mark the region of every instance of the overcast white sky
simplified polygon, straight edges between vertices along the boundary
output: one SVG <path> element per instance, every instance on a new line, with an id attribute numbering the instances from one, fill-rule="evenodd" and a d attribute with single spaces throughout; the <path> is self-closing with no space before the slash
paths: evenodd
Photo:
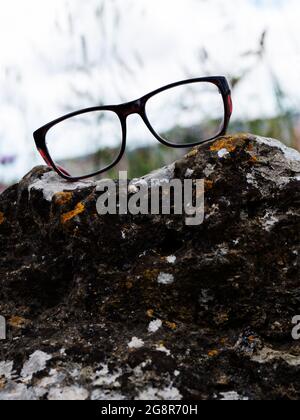
<path id="1" fill-rule="evenodd" d="M 208 74 L 237 75 L 255 63 L 254 56 L 240 57 L 243 53 L 256 49 L 263 30 L 268 29 L 266 60 L 256 66 L 234 93 L 235 115 L 270 115 L 274 110 L 273 91 L 270 76 L 270 66 L 278 77 L 293 107 L 299 110 L 300 98 L 300 37 L 299 32 L 300 0 L 101 0 L 0 0 L 0 113 L 1 117 L 0 136 L 0 155 L 18 155 L 17 163 L 4 171 L 0 166 L 0 179 L 22 176 L 39 158 L 33 148 L 32 131 L 61 114 L 87 106 L 133 99 L 164 84 L 191 76 L 203 76 Z M 200 59 L 200 52 L 205 47 L 210 57 L 205 65 Z M 82 43 L 83 36 L 85 40 L 88 71 L 84 66 Z M 102 18 L 95 19 L 95 10 L 103 2 Z M 132 124 L 133 131 L 142 135 L 140 129 Z M 119 9 L 120 15 L 116 15 L 115 8 Z"/>

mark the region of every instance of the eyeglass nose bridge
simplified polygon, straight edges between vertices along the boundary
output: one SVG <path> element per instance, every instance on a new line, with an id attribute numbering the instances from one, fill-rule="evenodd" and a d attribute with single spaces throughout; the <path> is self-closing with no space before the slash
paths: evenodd
<path id="1" fill-rule="evenodd" d="M 118 107 L 118 111 L 125 119 L 129 116 L 134 114 L 138 114 L 141 116 L 142 116 L 144 112 L 144 108 L 145 104 L 143 100 L 141 99 L 140 99 L 124 104 L 123 104 Z"/>

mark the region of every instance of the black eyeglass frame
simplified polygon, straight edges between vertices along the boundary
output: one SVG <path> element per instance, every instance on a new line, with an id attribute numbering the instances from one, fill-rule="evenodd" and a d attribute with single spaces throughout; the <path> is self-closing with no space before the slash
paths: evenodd
<path id="1" fill-rule="evenodd" d="M 148 94 L 136 100 L 124 104 L 93 107 L 84 109 L 70 113 L 51 122 L 36 130 L 33 134 L 36 146 L 46 164 L 54 169 L 58 175 L 67 180 L 73 182 L 90 178 L 100 175 L 111 169 L 120 162 L 126 150 L 127 128 L 126 120 L 129 115 L 136 114 L 140 115 L 147 127 L 155 138 L 162 144 L 168 147 L 179 148 L 184 149 L 194 147 L 213 140 L 220 136 L 225 135 L 227 131 L 233 108 L 230 87 L 225 77 L 220 76 L 190 79 L 167 85 Z M 149 99 L 158 94 L 167 90 L 180 86 L 200 82 L 207 83 L 211 83 L 217 86 L 223 98 L 224 110 L 224 121 L 219 133 L 214 137 L 197 142 L 188 144 L 175 144 L 167 141 L 160 136 L 153 128 L 147 116 L 146 109 L 146 105 Z M 120 120 L 122 132 L 122 144 L 120 152 L 118 156 L 113 163 L 102 169 L 92 174 L 78 177 L 73 177 L 65 170 L 54 162 L 49 152 L 46 141 L 46 137 L 49 130 L 56 125 L 66 120 L 84 114 L 96 111 L 110 111 L 116 113 Z"/>

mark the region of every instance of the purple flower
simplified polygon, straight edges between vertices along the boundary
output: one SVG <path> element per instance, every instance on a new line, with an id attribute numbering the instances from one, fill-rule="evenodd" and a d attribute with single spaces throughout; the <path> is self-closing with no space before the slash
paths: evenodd
<path id="1" fill-rule="evenodd" d="M 8 165 L 14 163 L 16 159 L 16 156 L 0 156 L 0 165 Z"/>

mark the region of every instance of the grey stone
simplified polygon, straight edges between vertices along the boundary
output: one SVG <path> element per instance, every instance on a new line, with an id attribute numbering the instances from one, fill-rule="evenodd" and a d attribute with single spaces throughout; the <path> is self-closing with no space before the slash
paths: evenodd
<path id="1" fill-rule="evenodd" d="M 5 191 L 0 197 L 0 314 L 8 320 L 7 340 L 1 341 L 0 360 L 3 368 L 0 380 L 0 398 L 5 399 L 147 399 L 299 399 L 300 343 L 292 339 L 292 318 L 300 312 L 299 242 L 300 220 L 300 154 L 276 141 L 244 134 L 222 138 L 194 150 L 181 160 L 172 165 L 144 178 L 148 184 L 151 177 L 158 180 L 184 177 L 189 173 L 194 178 L 205 178 L 205 222 L 200 226 L 186 226 L 184 216 L 98 216 L 96 212 L 97 183 L 68 184 L 44 167 L 36 168 L 19 183 Z M 26 378 L 21 375 L 33 354 L 48 354 Z M 160 319 L 163 325 L 154 332 L 149 332 L 149 323 Z M 127 346 L 134 339 L 143 345 L 135 347 Z M 163 276 L 175 281 L 157 282 Z"/>

